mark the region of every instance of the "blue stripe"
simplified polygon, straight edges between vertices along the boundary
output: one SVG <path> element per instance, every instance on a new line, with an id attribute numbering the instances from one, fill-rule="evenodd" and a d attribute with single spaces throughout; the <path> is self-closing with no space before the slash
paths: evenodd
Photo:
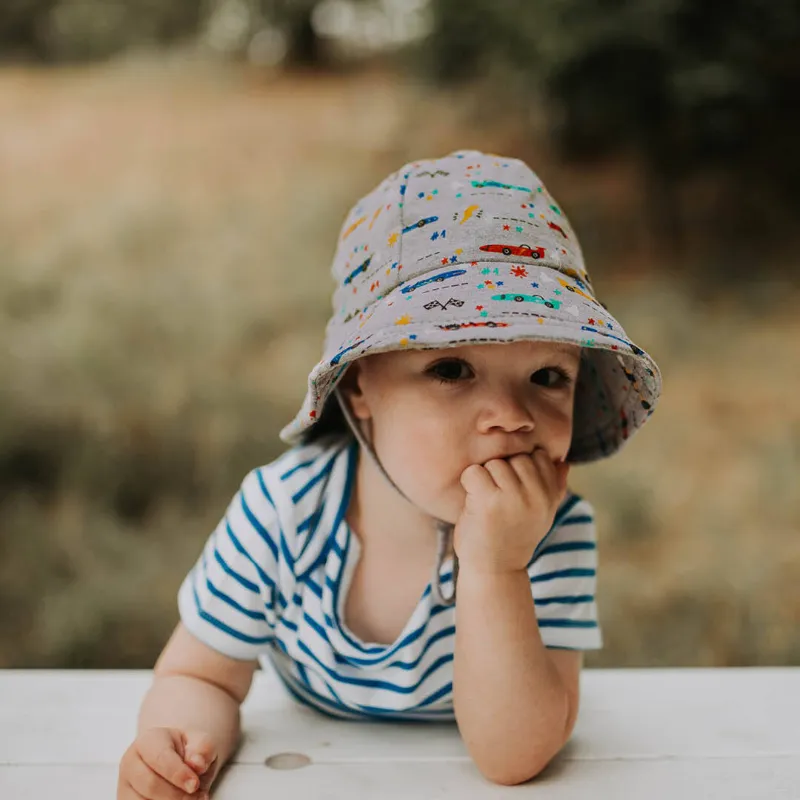
<path id="1" fill-rule="evenodd" d="M 334 537 L 331 541 L 330 549 L 334 551 L 341 561 L 344 561 L 344 551 Z M 336 527 L 333 528 L 336 530 Z"/>
<path id="2" fill-rule="evenodd" d="M 230 540 L 238 552 L 250 562 L 258 574 L 263 583 L 274 590 L 275 586 L 274 582 L 254 560 L 235 535 L 226 517 L 226 531 Z"/>
<path id="3" fill-rule="evenodd" d="M 335 457 L 339 457 L 343 452 L 347 452 L 347 469 L 345 485 L 342 491 L 343 498 L 339 508 L 339 512 L 334 520 L 331 529 L 319 554 L 313 563 L 301 574 L 296 574 L 297 582 L 302 582 L 321 565 L 327 562 L 329 551 L 335 540 L 336 533 L 341 523 L 349 501 L 353 481 L 355 474 L 355 467 L 358 445 L 354 437 L 348 445 L 346 441 L 345 446 L 338 449 Z M 321 588 L 318 594 L 321 598 Z"/>
<path id="4" fill-rule="evenodd" d="M 299 648 L 304 652 L 323 670 L 332 678 L 340 683 L 379 689 L 383 689 L 396 694 L 411 694 L 417 690 L 425 680 L 444 664 L 453 661 L 453 654 L 444 654 L 426 669 L 416 684 L 408 687 L 400 687 L 386 681 L 364 678 L 357 678 L 340 675 L 323 663 L 319 659 L 303 641 L 297 641 Z"/>
<path id="5" fill-rule="evenodd" d="M 265 483 L 261 470 L 255 470 L 259 484 L 263 494 L 273 508 L 273 509 L 277 511 L 277 509 L 269 491 Z"/>
<path id="6" fill-rule="evenodd" d="M 581 524 L 590 524 L 595 520 L 589 515 L 580 515 L 563 520 L 560 524 L 561 526 L 565 526 Z"/>
<path id="7" fill-rule="evenodd" d="M 561 596 L 539 599 L 535 599 L 535 605 L 547 605 L 555 603 L 574 604 L 593 602 L 595 598 L 594 595 L 578 595 L 576 596 Z"/>
<path id="8" fill-rule="evenodd" d="M 210 579 L 206 576 L 205 581 L 206 586 L 211 593 L 213 595 L 224 602 L 231 607 L 250 618 L 262 621 L 266 623 L 266 616 L 261 612 L 255 611 L 245 608 L 232 598 L 214 586 Z M 203 568 L 208 576 L 208 571 L 206 561 L 205 552 L 202 557 Z"/>
<path id="9" fill-rule="evenodd" d="M 359 706 L 359 710 L 343 705 L 338 705 L 309 688 L 302 687 L 305 695 L 298 690 L 301 685 L 291 683 L 290 679 L 278 671 L 279 676 L 289 692 L 298 702 L 328 717 L 339 721 L 343 719 L 359 721 L 366 720 L 390 721 L 394 723 L 412 723 L 428 720 L 439 720 L 444 719 L 451 722 L 454 718 L 453 709 L 440 709 L 424 710 L 417 713 L 413 708 L 406 711 L 394 711 L 368 706 Z"/>
<path id="10" fill-rule="evenodd" d="M 541 552 L 550 538 L 560 527 L 564 519 L 581 500 L 579 495 L 571 494 L 562 504 L 556 512 L 552 526 L 536 547 L 532 557 L 525 568 L 530 568 L 531 566 L 539 556 Z"/>
<path id="11" fill-rule="evenodd" d="M 286 537 L 280 525 L 278 531 L 279 537 L 280 549 L 286 563 L 292 568 L 294 564 L 294 559 L 293 555 L 289 549 Z M 273 508 L 277 511 L 273 500 L 264 481 L 260 470 L 256 470 L 257 477 L 263 494 Z M 273 554 L 277 561 L 277 550 L 271 537 L 270 538 L 270 543 L 273 550 Z M 267 536 L 270 535 L 263 529 Z"/>
<path id="12" fill-rule="evenodd" d="M 294 572 L 293 568 L 295 563 L 293 555 L 290 551 L 285 536 L 281 533 L 280 542 L 280 546 L 281 552 L 285 561 L 289 567 Z"/>
<path id="13" fill-rule="evenodd" d="M 562 504 L 557 511 L 554 518 L 553 527 L 554 528 L 560 525 L 564 519 L 581 500 L 580 495 L 571 494 Z"/>
<path id="14" fill-rule="evenodd" d="M 306 536 L 296 560 L 298 562 L 302 561 L 311 543 L 316 540 L 317 528 L 323 516 L 328 498 L 324 498 L 320 506 L 313 512 L 298 526 L 297 531 L 298 535 L 303 534 Z"/>
<path id="15" fill-rule="evenodd" d="M 542 582 L 557 578 L 576 577 L 593 577 L 597 572 L 593 569 L 571 568 L 533 576 L 529 579 L 531 583 Z"/>
<path id="16" fill-rule="evenodd" d="M 566 542 L 553 544 L 543 549 L 538 555 L 541 556 L 558 552 L 567 552 L 578 551 L 595 550 L 596 546 L 595 542 L 584 542 L 578 541 L 576 542 Z"/>
<path id="17" fill-rule="evenodd" d="M 417 707 L 422 707 L 433 703 L 448 693 L 452 691 L 452 682 L 449 682 L 432 694 L 427 698 L 419 703 Z"/>
<path id="18" fill-rule="evenodd" d="M 321 625 L 315 620 L 306 613 L 304 611 L 303 617 L 304 621 L 308 623 L 317 633 L 324 642 L 329 644 L 329 640 L 325 628 Z"/>
<path id="19" fill-rule="evenodd" d="M 322 515 L 322 506 L 321 508 L 316 509 L 303 521 L 298 525 L 297 529 L 298 533 L 302 533 L 307 529 L 311 529 L 317 518 Z"/>
<path id="20" fill-rule="evenodd" d="M 428 619 L 424 624 L 420 626 L 380 657 L 369 659 L 342 655 L 332 650 L 336 663 L 364 666 L 373 666 L 385 661 L 397 650 L 419 638 L 426 631 Z M 430 647 L 439 640 L 455 634 L 455 626 L 450 626 L 442 629 L 428 639 L 418 656 L 414 661 L 395 660 L 384 664 L 385 669 L 396 667 L 405 671 L 410 671 L 419 665 Z M 315 630 L 325 644 L 330 646 L 330 642 L 326 629 L 305 612 L 303 617 L 310 627 Z"/>
<path id="21" fill-rule="evenodd" d="M 302 573 L 296 573 L 296 578 L 299 583 L 311 581 L 310 575 L 314 572 L 321 566 L 326 563 L 331 548 L 331 544 L 334 539 L 335 533 L 333 529 L 326 537 L 320 552 L 314 562 Z M 322 588 L 316 583 L 317 589 L 314 590 L 321 597 Z"/>
<path id="22" fill-rule="evenodd" d="M 228 565 L 219 552 L 215 544 L 213 548 L 213 554 L 215 559 L 222 569 L 242 586 L 246 589 L 254 593 L 259 593 L 259 587 L 239 574 Z"/>
<path id="23" fill-rule="evenodd" d="M 323 466 L 318 473 L 311 478 L 304 486 L 292 495 L 292 502 L 296 505 L 311 489 L 315 485 L 324 477 L 328 474 L 332 463 L 339 453 L 335 452 L 327 462 Z"/>
<path id="24" fill-rule="evenodd" d="M 539 627 L 588 628 L 597 628 L 597 621 L 588 621 L 565 619 L 545 619 L 543 620 L 538 620 Z"/>
<path id="25" fill-rule="evenodd" d="M 304 665 L 299 662 L 295 662 L 297 670 L 299 674 L 300 678 L 307 688 L 308 687 L 310 690 L 310 682 L 308 678 L 307 672 Z"/>
<path id="26" fill-rule="evenodd" d="M 273 640 L 273 636 L 261 637 L 251 637 L 227 625 L 214 617 L 202 609 L 198 595 L 193 584 L 192 588 L 194 599 L 199 617 L 214 627 L 238 640 L 249 644 L 260 645 L 264 645 L 269 643 Z"/>
<path id="27" fill-rule="evenodd" d="M 267 530 L 255 516 L 249 508 L 246 502 L 243 491 L 240 492 L 241 502 L 241 506 L 247 519 L 271 550 L 276 562 L 278 559 L 278 549 Z"/>
<path id="28" fill-rule="evenodd" d="M 300 463 L 291 468 L 280 476 L 281 481 L 284 481 L 292 475 L 299 470 L 310 466 L 317 460 L 318 456 L 316 456 L 308 460 Z"/>

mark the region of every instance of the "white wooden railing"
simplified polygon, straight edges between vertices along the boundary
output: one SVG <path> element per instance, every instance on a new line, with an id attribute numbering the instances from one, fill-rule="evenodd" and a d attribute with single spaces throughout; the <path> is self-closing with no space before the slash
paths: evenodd
<path id="1" fill-rule="evenodd" d="M 702 798 L 757 800 L 800 798 L 800 667 L 794 668 L 664 669 L 583 669 L 580 717 L 570 742 L 541 775 L 527 785 L 508 788 L 487 783 L 472 764 L 453 724 L 401 724 L 345 722 L 326 718 L 293 702 L 271 672 L 259 672 L 243 709 L 243 744 L 215 785 L 212 797 L 221 800 L 385 799 L 538 797 L 550 800 L 668 800 Z M 119 758 L 133 738 L 138 705 L 152 678 L 148 671 L 52 671 L 0 670 L 0 799 L 5 800 L 114 800 Z M 307 767 L 279 770 L 266 765 L 267 758 L 282 753 L 300 753 Z"/>

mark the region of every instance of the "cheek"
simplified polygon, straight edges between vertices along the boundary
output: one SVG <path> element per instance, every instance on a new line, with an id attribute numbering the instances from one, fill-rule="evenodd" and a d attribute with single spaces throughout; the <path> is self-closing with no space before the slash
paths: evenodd
<path id="1" fill-rule="evenodd" d="M 376 423 L 375 440 L 384 464 L 398 483 L 422 501 L 429 501 L 458 483 L 465 459 L 465 450 L 469 440 L 459 415 L 455 415 L 451 404 L 433 403 L 429 400 L 421 400 L 418 396 L 398 406 Z"/>
<path id="2" fill-rule="evenodd" d="M 550 405 L 541 409 L 539 413 L 538 418 L 540 425 L 544 426 L 546 436 L 560 445 L 570 441 L 572 434 L 572 425 L 573 419 L 572 408 L 570 404 L 561 403 Z"/>

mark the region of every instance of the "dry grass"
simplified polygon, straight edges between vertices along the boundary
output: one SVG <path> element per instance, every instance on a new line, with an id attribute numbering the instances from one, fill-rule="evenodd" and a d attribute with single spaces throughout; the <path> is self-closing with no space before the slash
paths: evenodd
<path id="1" fill-rule="evenodd" d="M 0 71 L 0 342 L 0 527 L 0 666 L 149 666 L 176 620 L 175 591 L 245 471 L 281 452 L 277 431 L 294 414 L 319 351 L 329 305 L 328 264 L 341 218 L 354 200 L 406 160 L 468 146 L 523 154 L 536 164 L 579 228 L 596 226 L 598 197 L 606 197 L 606 213 L 629 224 L 635 211 L 634 178 L 621 168 L 578 172 L 560 168 L 511 129 L 464 127 L 460 97 L 436 97 L 377 73 L 333 78 L 269 78 L 220 67 L 132 62 L 83 71 Z M 800 503 L 797 490 L 800 444 L 800 373 L 796 368 L 800 327 L 789 292 L 776 304 L 759 295 L 683 291 L 636 262 L 650 245 L 635 226 L 622 270 L 588 239 L 587 253 L 602 295 L 636 341 L 655 354 L 664 372 L 665 392 L 655 416 L 618 457 L 573 472 L 573 482 L 598 508 L 601 535 L 600 608 L 607 646 L 587 659 L 589 665 L 799 663 L 797 624 L 800 619 Z"/>

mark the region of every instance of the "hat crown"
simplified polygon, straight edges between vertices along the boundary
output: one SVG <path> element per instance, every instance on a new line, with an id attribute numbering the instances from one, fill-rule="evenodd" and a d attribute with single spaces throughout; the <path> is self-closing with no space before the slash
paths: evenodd
<path id="1" fill-rule="evenodd" d="M 408 348 L 444 348 L 468 342 L 495 343 L 529 340 L 566 342 L 581 347 L 581 367 L 576 381 L 572 438 L 568 459 L 573 462 L 593 461 L 617 451 L 652 413 L 662 387 L 659 369 L 649 354 L 629 340 L 621 324 L 595 296 L 572 226 L 535 173 L 522 161 L 472 150 L 458 150 L 442 158 L 410 162 L 384 180 L 351 209 L 342 228 L 332 267 L 336 284 L 333 313 L 327 325 L 322 358 L 311 371 L 301 412 L 280 433 L 285 442 L 296 443 L 323 418 L 332 392 L 351 362 L 372 354 Z"/>
<path id="2" fill-rule="evenodd" d="M 495 261 L 518 264 L 521 270 L 530 265 L 548 267 L 580 281 L 584 292 L 595 295 L 580 247 L 569 221 L 537 175 L 522 161 L 473 150 L 459 150 L 440 158 L 409 162 L 389 176 L 351 209 L 342 226 L 332 267 L 337 286 L 334 294 L 332 323 L 344 323 L 368 311 L 371 305 L 400 285 L 425 280 L 427 273 L 446 271 L 448 278 L 474 280 L 474 263 Z"/>

